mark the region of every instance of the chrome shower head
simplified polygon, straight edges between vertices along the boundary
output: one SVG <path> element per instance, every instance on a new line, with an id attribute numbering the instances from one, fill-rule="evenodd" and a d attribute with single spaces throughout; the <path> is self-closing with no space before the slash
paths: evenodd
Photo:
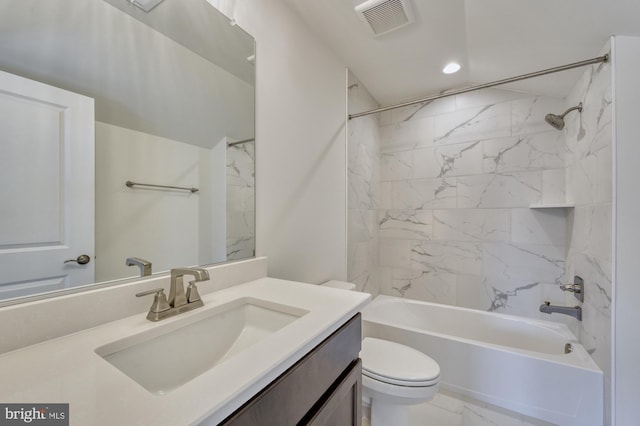
<path id="1" fill-rule="evenodd" d="M 579 105 L 568 109 L 564 113 L 560 115 L 552 114 L 548 114 L 544 117 L 546 122 L 553 127 L 558 130 L 562 130 L 565 125 L 564 117 L 570 112 L 574 110 L 579 110 L 577 111 L 582 112 L 582 103 L 579 103 Z"/>
<path id="2" fill-rule="evenodd" d="M 564 128 L 565 124 L 564 119 L 556 114 L 550 114 L 552 113 L 545 115 L 545 121 L 550 125 L 556 129 L 558 130 L 562 130 Z"/>

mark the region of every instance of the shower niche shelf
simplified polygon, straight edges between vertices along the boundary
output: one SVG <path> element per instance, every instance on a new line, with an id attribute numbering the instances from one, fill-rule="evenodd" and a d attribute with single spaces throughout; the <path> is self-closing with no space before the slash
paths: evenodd
<path id="1" fill-rule="evenodd" d="M 530 210 L 531 209 L 555 209 L 564 208 L 566 209 L 575 207 L 574 204 L 568 203 L 550 203 L 548 204 L 535 204 L 529 205 Z"/>

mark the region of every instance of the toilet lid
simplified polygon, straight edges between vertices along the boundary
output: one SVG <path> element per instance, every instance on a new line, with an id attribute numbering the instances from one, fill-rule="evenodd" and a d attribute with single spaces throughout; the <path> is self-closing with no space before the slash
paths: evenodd
<path id="1" fill-rule="evenodd" d="M 430 386 L 437 383 L 440 373 L 440 367 L 434 360 L 418 350 L 393 342 L 380 339 L 367 337 L 362 342 L 361 358 L 363 374 L 374 379 L 393 384 L 408 386 Z"/>

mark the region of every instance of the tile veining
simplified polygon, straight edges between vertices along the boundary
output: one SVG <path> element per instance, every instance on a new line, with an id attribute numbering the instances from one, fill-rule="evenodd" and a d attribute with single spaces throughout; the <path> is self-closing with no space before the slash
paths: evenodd
<path id="1" fill-rule="evenodd" d="M 384 150 L 380 166 L 387 169 L 381 175 L 379 225 L 380 260 L 384 265 L 380 280 L 381 292 L 408 297 L 478 308 L 478 303 L 466 294 L 478 294 L 485 306 L 501 312 L 540 317 L 537 312 L 543 287 L 561 284 L 565 265 L 564 217 L 549 217 L 527 213 L 529 205 L 539 203 L 546 199 L 564 199 L 566 152 L 563 135 L 544 124 L 544 114 L 564 108 L 563 100 L 492 89 L 481 95 L 458 95 L 452 100 L 445 99 L 426 105 L 385 112 L 380 130 Z M 534 282 L 540 283 L 534 287 L 525 287 Z"/>
<path id="2" fill-rule="evenodd" d="M 460 150 L 451 154 L 441 152 L 440 156 L 442 164 L 439 172 L 437 177 L 443 177 L 449 174 L 460 166 L 456 167 L 456 161 L 461 160 L 465 154 L 465 152 L 472 150 L 480 144 L 479 141 L 464 147 Z"/>
<path id="3" fill-rule="evenodd" d="M 493 105 L 489 105 L 482 108 L 475 114 L 466 120 L 459 124 L 454 127 L 441 136 L 435 138 L 435 142 L 438 142 L 447 139 L 450 135 L 454 134 L 457 130 L 465 128 L 480 122 L 479 117 L 486 111 L 493 107 Z"/>
<path id="4" fill-rule="evenodd" d="M 492 294 L 490 307 L 486 310 L 492 312 L 498 311 L 508 306 L 508 302 L 510 297 L 516 297 L 519 292 L 529 290 L 540 285 L 539 281 L 533 283 L 518 287 L 512 290 L 505 291 L 501 289 L 492 286 L 491 288 Z"/>
<path id="5" fill-rule="evenodd" d="M 241 259 L 255 255 L 255 207 L 254 203 L 255 183 L 255 142 L 250 142 L 227 147 L 227 162 L 226 166 L 227 174 L 227 231 L 226 252 L 227 260 Z"/>
<path id="6" fill-rule="evenodd" d="M 416 210 L 386 210 L 379 213 L 379 225 L 381 237 L 400 238 L 427 239 L 431 239 L 433 224 L 432 214 L 430 211 Z"/>
<path id="7" fill-rule="evenodd" d="M 393 286 L 392 288 L 397 292 L 399 296 L 404 297 L 406 293 L 412 286 L 411 282 L 409 282 L 409 283 L 401 287 L 397 287 Z"/>

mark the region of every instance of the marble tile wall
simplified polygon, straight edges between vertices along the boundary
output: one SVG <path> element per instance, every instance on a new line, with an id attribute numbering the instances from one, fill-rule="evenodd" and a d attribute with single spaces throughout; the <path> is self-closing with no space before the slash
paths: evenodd
<path id="1" fill-rule="evenodd" d="M 227 260 L 237 260 L 255 256 L 255 141 L 236 145 L 227 148 Z"/>
<path id="2" fill-rule="evenodd" d="M 573 325 L 586 348 L 605 374 L 605 396 L 606 424 L 609 424 L 609 415 L 611 379 L 611 325 L 612 291 L 612 110 L 611 64 L 605 63 L 588 67 L 567 98 L 566 107 L 583 103 L 582 114 L 573 113 L 567 116 L 564 134 L 568 151 L 566 157 L 566 180 L 568 198 L 576 205 L 570 217 L 568 233 L 568 250 L 565 280 L 572 280 L 574 275 L 580 275 L 585 281 L 585 300 L 582 305 L 584 321 Z M 563 300 L 568 305 L 578 302 L 568 293 Z M 611 47 L 607 44 L 600 54 L 608 53 Z"/>
<path id="3" fill-rule="evenodd" d="M 609 424 L 611 377 L 612 227 L 612 112 L 611 71 L 609 63 L 589 66 L 565 100 L 501 90 L 484 90 L 379 114 L 379 133 L 374 131 L 374 118 L 366 122 L 352 119 L 349 144 L 350 212 L 350 251 L 350 280 L 371 279 L 375 270 L 380 294 L 390 295 L 563 322 L 570 326 L 605 373 L 605 424 Z M 575 274 L 585 279 L 586 291 L 582 323 L 567 316 L 541 314 L 538 309 L 543 300 L 569 307 L 579 303 L 571 294 L 560 291 L 559 284 L 571 282 Z M 547 113 L 560 113 L 582 101 L 583 112 L 568 114 L 564 131 L 556 131 L 543 121 Z M 361 99 L 362 85 L 350 85 L 350 103 Z M 574 204 L 574 208 L 529 209 L 530 205 Z M 379 146 L 379 172 L 374 165 L 376 142 Z M 359 106 L 358 111 L 376 107 L 372 104 Z M 460 423 L 457 411 L 452 424 Z M 377 250 L 377 262 L 371 258 Z M 610 51 L 607 45 L 601 53 Z"/>
<path id="4" fill-rule="evenodd" d="M 544 115 L 564 109 L 564 100 L 500 90 L 486 90 L 386 112 L 380 114 L 380 193 L 378 214 L 379 240 L 380 292 L 384 294 L 539 318 L 538 307 L 544 299 L 562 297 L 558 285 L 565 279 L 566 239 L 566 212 L 562 209 L 532 210 L 529 205 L 565 201 L 565 136 L 544 123 Z"/>
<path id="5" fill-rule="evenodd" d="M 347 249 L 348 255 L 347 280 L 356 284 L 357 289 L 377 295 L 379 286 L 378 268 L 378 243 L 380 231 L 378 212 L 379 205 L 380 151 L 380 129 L 377 115 L 372 115 L 348 121 L 348 234 Z M 378 105 L 366 89 L 353 74 L 349 72 L 348 91 L 348 113 L 359 112 L 376 108 Z M 397 220 L 390 217 L 390 221 Z"/>

